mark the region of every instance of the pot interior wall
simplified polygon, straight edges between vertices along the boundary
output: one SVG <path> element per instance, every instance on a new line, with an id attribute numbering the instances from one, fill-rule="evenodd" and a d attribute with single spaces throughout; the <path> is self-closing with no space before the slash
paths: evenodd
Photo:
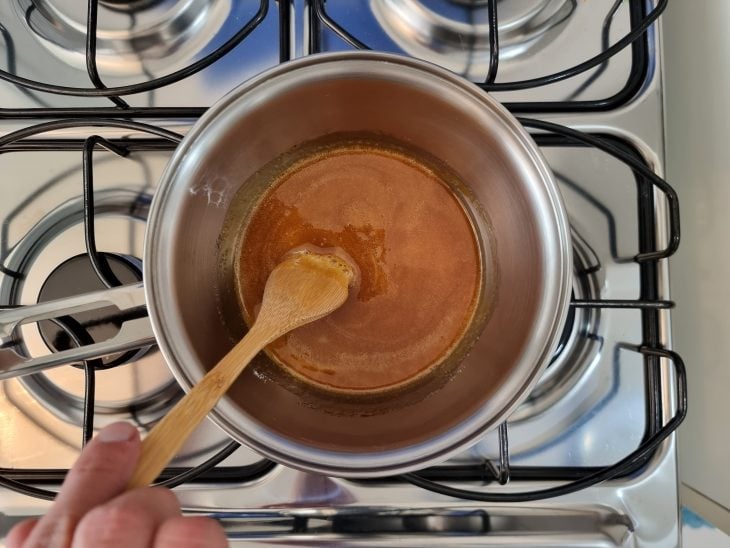
<path id="1" fill-rule="evenodd" d="M 545 237 L 538 220 L 546 214 L 538 210 L 534 194 L 542 191 L 525 182 L 539 178 L 528 151 L 503 137 L 511 131 L 503 121 L 486 110 L 483 103 L 416 85 L 366 74 L 329 72 L 327 67 L 300 68 L 300 78 L 294 86 L 279 77 L 259 85 L 259 92 L 242 96 L 227 107 L 225 124 L 218 124 L 215 135 L 204 130 L 180 165 L 186 172 L 181 208 L 173 222 L 176 238 L 163 253 L 171 253 L 174 302 L 190 349 L 201 366 L 209 368 L 234 345 L 217 305 L 221 300 L 230 303 L 226 288 L 219 283 L 219 238 L 230 201 L 247 178 L 264 164 L 298 144 L 333 132 L 378 132 L 423 149 L 448 164 L 482 206 L 487 222 L 479 221 L 478 230 L 491 250 L 485 267 L 494 283 L 488 302 L 491 317 L 472 350 L 449 380 L 438 379 L 405 395 L 390 395 L 408 399 L 408 405 L 383 406 L 383 401 L 336 405 L 329 397 L 312 393 L 305 394 L 284 382 L 278 382 L 267 360 L 258 360 L 254 367 L 249 367 L 229 393 L 229 399 L 263 431 L 312 448 L 329 451 L 362 453 L 393 450 L 424 441 L 452 429 L 479 409 L 489 405 L 505 407 L 513 402 L 489 400 L 505 384 L 526 382 L 510 376 L 528 346 L 545 291 Z"/>

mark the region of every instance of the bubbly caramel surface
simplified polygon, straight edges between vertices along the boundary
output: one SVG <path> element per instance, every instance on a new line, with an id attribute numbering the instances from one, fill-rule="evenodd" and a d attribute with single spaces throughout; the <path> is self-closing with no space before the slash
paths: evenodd
<path id="1" fill-rule="evenodd" d="M 481 268 L 475 232 L 461 204 L 437 173 L 402 151 L 350 143 L 302 158 L 276 178 L 252 214 L 240 241 L 236 267 L 238 296 L 248 322 L 256 316 L 268 275 L 287 253 L 300 246 L 312 246 L 326 250 L 343 250 L 359 269 L 357 284 L 351 290 L 347 303 L 328 316 L 287 334 L 269 347 L 269 354 L 298 378 L 325 389 L 350 392 L 368 392 L 397 387 L 428 372 L 444 360 L 463 335 L 471 319 L 480 290 Z"/>

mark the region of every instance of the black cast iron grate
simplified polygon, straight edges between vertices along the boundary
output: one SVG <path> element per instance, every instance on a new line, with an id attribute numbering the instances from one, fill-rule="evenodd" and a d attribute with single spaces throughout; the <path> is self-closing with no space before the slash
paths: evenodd
<path id="1" fill-rule="evenodd" d="M 633 259 L 639 266 L 641 294 L 637 300 L 573 300 L 571 306 L 596 309 L 621 308 L 641 310 L 643 345 L 626 348 L 643 355 L 646 374 L 646 398 L 647 428 L 641 444 L 621 461 L 607 467 L 578 467 L 510 466 L 508 425 L 499 426 L 499 459 L 497 463 L 486 460 L 480 465 L 438 466 L 396 478 L 436 492 L 465 499 L 493 502 L 505 502 L 535 500 L 566 494 L 606 480 L 626 475 L 645 465 L 660 445 L 679 426 L 686 414 L 686 376 L 682 360 L 677 354 L 661 347 L 659 332 L 659 313 L 673 306 L 672 301 L 659 300 L 657 262 L 666 259 L 676 251 L 680 238 L 677 194 L 643 162 L 638 154 L 623 143 L 614 139 L 585 134 L 553 123 L 523 118 L 520 123 L 535 131 L 534 136 L 541 146 L 588 146 L 597 148 L 626 164 L 635 174 L 639 192 L 639 252 Z M 179 135 L 156 126 L 123 119 L 150 115 L 166 117 L 196 117 L 204 112 L 205 108 L 128 108 L 121 96 L 151 89 L 180 80 L 214 62 L 243 40 L 268 14 L 268 0 L 261 0 L 259 11 L 229 42 L 197 63 L 167 76 L 132 86 L 105 88 L 94 69 L 95 41 L 87 38 L 87 69 L 96 87 L 81 90 L 28 81 L 9 72 L 0 71 L 0 78 L 29 89 L 73 95 L 110 97 L 115 107 L 75 109 L 21 109 L 0 111 L 0 118 L 33 118 L 52 117 L 61 119 L 28 127 L 0 138 L 0 153 L 23 150 L 76 150 L 81 152 L 83 171 L 84 224 L 87 253 L 100 279 L 108 286 L 119 285 L 102 253 L 97 252 L 94 235 L 93 151 L 103 147 L 121 156 L 126 156 L 146 147 L 172 150 L 180 139 Z M 504 90 L 537 87 L 570 77 L 600 65 L 624 47 L 632 45 L 635 61 L 638 53 L 644 56 L 646 30 L 665 8 L 668 0 L 660 0 L 652 11 L 640 17 L 632 11 L 634 30 L 599 56 L 557 74 L 523 82 L 494 83 L 498 69 L 499 51 L 497 33 L 493 31 L 490 70 L 484 82 L 477 85 L 487 90 Z M 176 485 L 188 481 L 250 481 L 268 472 L 275 464 L 265 460 L 245 467 L 215 467 L 239 447 L 233 441 L 203 464 L 189 469 L 167 469 L 160 478 L 162 485 Z M 62 480 L 66 471 L 58 469 L 0 469 L 0 485 L 34 497 L 52 499 L 56 493 L 36 486 L 43 483 L 56 484 Z M 550 489 L 512 493 L 467 490 L 441 485 L 436 481 L 476 481 L 505 484 L 511 480 L 561 480 L 567 482 Z M 150 135 L 151 139 L 105 139 L 92 133 L 86 140 L 44 139 L 35 137 L 50 131 L 71 127 L 106 127 L 128 129 Z M 311 51 L 318 51 L 322 24 L 334 31 L 355 48 L 368 48 L 327 16 L 324 0 L 311 0 Z M 676 375 L 676 412 L 670 420 L 663 422 L 660 369 L 662 358 L 672 364 Z M 548 103 L 510 104 L 511 109 L 519 111 L 611 108 L 627 98 L 613 98 L 606 101 L 565 104 Z M 654 195 L 657 190 L 665 196 L 669 212 L 669 240 L 666 249 L 656 249 Z M 89 359 L 83 366 L 86 374 L 86 400 L 83 430 L 84 441 L 88 440 L 93 430 L 94 377 L 100 362 Z M 287 60 L 289 49 L 289 0 L 279 0 L 281 61 Z M 59 324 L 77 344 L 83 344 L 89 337 L 80 326 L 59 318 Z M 89 36 L 94 35 L 97 0 L 89 0 Z M 489 0 L 491 30 L 497 29 L 496 0 Z M 0 34 L 9 42 L 0 24 Z M 631 2 L 632 6 L 641 6 L 642 2 Z"/>
<path id="2" fill-rule="evenodd" d="M 0 70 L 0 80 L 19 86 L 26 94 L 35 91 L 82 97 L 107 97 L 115 105 L 110 107 L 47 108 L 0 108 L 0 119 L 79 117 L 163 118 L 198 117 L 206 110 L 206 106 L 174 107 L 131 107 L 124 101 L 123 96 L 149 91 L 173 84 L 197 73 L 216 62 L 244 41 L 270 14 L 269 0 L 259 0 L 258 10 L 240 29 L 221 46 L 201 59 L 179 70 L 161 77 L 129 85 L 107 88 L 98 74 L 96 63 L 96 35 L 98 0 L 88 0 L 86 55 L 86 69 L 93 87 L 77 88 L 28 79 L 16 73 L 14 41 L 0 21 L 0 38 L 5 44 L 7 55 L 7 70 Z M 631 32 L 609 46 L 606 24 L 603 29 L 601 53 L 576 65 L 552 74 L 517 82 L 496 82 L 500 57 L 497 0 L 487 0 L 489 15 L 490 59 L 488 72 L 482 82 L 474 82 L 486 91 L 508 91 L 536 88 L 571 78 L 590 70 L 602 71 L 609 59 L 627 47 L 631 47 L 631 67 L 625 86 L 613 96 L 597 100 L 514 102 L 504 104 L 512 111 L 525 113 L 538 112 L 598 111 L 615 108 L 629 101 L 640 88 L 645 79 L 649 64 L 647 30 L 666 8 L 668 0 L 659 0 L 652 11 L 647 12 L 645 2 L 638 0 L 630 0 L 629 5 Z M 370 49 L 368 45 L 356 37 L 328 14 L 326 0 L 309 0 L 309 52 L 316 53 L 323 51 L 324 30 L 328 29 L 352 47 L 358 49 Z M 291 7 L 293 0 L 275 0 L 278 10 L 279 61 L 284 62 L 291 58 Z M 617 0 L 606 17 L 608 22 L 623 0 Z"/>
<path id="3" fill-rule="evenodd" d="M 631 66 L 627 81 L 621 90 L 612 96 L 598 100 L 566 101 L 504 102 L 505 106 L 512 111 L 521 113 L 595 111 L 609 110 L 625 104 L 638 92 L 645 79 L 649 64 L 648 53 L 649 49 L 647 31 L 666 8 L 669 0 L 660 0 L 650 12 L 646 12 L 646 3 L 639 0 L 628 1 L 631 31 L 610 46 L 608 39 L 608 23 L 623 0 L 617 0 L 607 14 L 602 31 L 602 44 L 603 52 L 576 65 L 552 74 L 526 80 L 509 82 L 496 82 L 499 68 L 500 52 L 498 26 L 498 0 L 487 0 L 490 55 L 488 71 L 483 80 L 474 83 L 484 90 L 490 92 L 511 91 L 537 88 L 575 77 L 592 69 L 596 69 L 589 82 L 605 69 L 606 63 L 624 48 L 631 47 Z M 366 42 L 360 40 L 327 12 L 327 0 L 311 0 L 309 48 L 313 54 L 324 50 L 324 31 L 328 30 L 355 49 L 371 49 Z"/>
<path id="4" fill-rule="evenodd" d="M 557 124 L 522 118 L 523 125 L 542 131 L 533 135 L 540 146 L 593 146 L 626 163 L 634 172 L 639 190 L 639 252 L 633 259 L 640 266 L 641 286 L 640 298 L 635 300 L 572 300 L 573 307 L 638 309 L 642 312 L 643 345 L 626 349 L 641 353 L 646 367 L 646 398 L 647 428 L 642 444 L 617 464 L 606 467 L 562 467 L 510 466 L 508 428 L 506 422 L 499 427 L 500 453 L 498 464 L 485 459 L 481 465 L 438 466 L 397 478 L 440 493 L 467 499 L 500 502 L 534 500 L 569 493 L 606 480 L 631 473 L 645 464 L 657 448 L 678 426 L 686 414 L 686 377 L 682 360 L 675 353 L 662 348 L 659 343 L 659 311 L 673 307 L 673 302 L 658 299 L 656 263 L 674 254 L 680 240 L 678 202 L 674 190 L 643 163 L 637 153 L 621 142 L 610 138 L 585 134 Z M 92 151 L 102 147 L 122 156 L 152 147 L 172 150 L 181 136 L 161 128 L 131 121 L 101 120 L 61 120 L 35 125 L 0 138 L 0 153 L 25 150 L 80 150 L 83 168 L 84 224 L 88 255 L 105 284 L 114 286 L 119 284 L 104 272 L 107 267 L 105 255 L 97 251 L 94 240 L 93 173 Z M 190 469 L 169 469 L 160 477 L 163 485 L 177 485 L 186 481 L 250 481 L 269 471 L 275 464 L 263 460 L 247 467 L 213 468 L 239 447 L 233 441 L 205 463 Z M 28 484 L 55 483 L 63 478 L 64 470 L 7 470 L 0 470 L 0 485 L 40 498 L 52 498 L 55 493 Z M 568 483 L 547 490 L 516 493 L 470 491 L 439 485 L 436 481 L 474 481 L 506 483 L 511 480 L 567 480 Z M 89 126 L 124 128 L 156 136 L 156 140 L 119 139 L 108 140 L 93 134 L 83 141 L 72 140 L 32 139 L 37 135 L 63 128 Z M 675 368 L 677 380 L 676 393 L 677 409 L 673 418 L 663 425 L 658 361 L 662 358 L 669 360 Z M 666 198 L 669 209 L 669 238 L 667 248 L 655 249 L 654 189 L 661 191 Z M 86 442 L 93 431 L 94 371 L 101 366 L 99 361 L 89 360 L 84 365 L 87 382 L 83 437 Z M 60 319 L 61 324 L 78 344 L 84 344 L 88 337 L 83 327 Z"/>
<path id="5" fill-rule="evenodd" d="M 15 62 L 15 47 L 12 37 L 0 20 L 0 38 L 5 44 L 8 70 L 0 70 L 0 79 L 17 86 L 27 94 L 35 91 L 63 95 L 83 97 L 107 97 L 115 105 L 111 107 L 48 108 L 0 108 L 0 119 L 9 119 L 79 117 L 102 118 L 108 117 L 131 118 L 142 118 L 146 117 L 165 118 L 198 117 L 205 112 L 207 106 L 175 107 L 132 107 L 124 101 L 123 96 L 150 91 L 176 83 L 201 71 L 214 63 L 238 46 L 269 16 L 269 0 L 259 0 L 258 10 L 222 45 L 200 59 L 176 71 L 160 77 L 133 84 L 116 87 L 106 87 L 98 74 L 96 59 L 96 35 L 98 8 L 98 0 L 88 0 L 86 46 L 86 70 L 93 87 L 77 88 L 29 79 L 17 74 Z M 290 44 L 290 13 L 288 0 L 276 0 L 278 6 L 279 28 L 279 62 L 289 60 Z M 31 3 L 30 9 L 35 9 Z"/>

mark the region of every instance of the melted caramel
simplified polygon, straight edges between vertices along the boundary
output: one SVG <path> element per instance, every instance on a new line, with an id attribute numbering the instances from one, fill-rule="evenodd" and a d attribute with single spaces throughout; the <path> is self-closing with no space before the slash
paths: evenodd
<path id="1" fill-rule="evenodd" d="M 301 246 L 343 249 L 359 268 L 359 283 L 342 307 L 324 318 L 285 335 L 267 348 L 270 355 L 297 377 L 326 389 L 351 392 L 367 392 L 397 387 L 426 373 L 444 360 L 463 335 L 471 319 L 480 288 L 481 268 L 474 230 L 460 202 L 435 171 L 400 151 L 360 144 L 346 143 L 304 157 L 276 178 L 252 214 L 241 239 L 237 262 L 237 290 L 248 322 L 256 315 L 268 275 L 290 250 Z"/>

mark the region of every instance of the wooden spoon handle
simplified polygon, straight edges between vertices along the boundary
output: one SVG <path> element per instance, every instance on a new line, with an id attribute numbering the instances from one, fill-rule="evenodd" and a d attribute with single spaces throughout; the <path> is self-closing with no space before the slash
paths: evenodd
<path id="1" fill-rule="evenodd" d="M 177 454 L 188 437 L 207 415 L 257 353 L 270 341 L 264 330 L 256 329 L 256 323 L 245 337 L 179 401 L 167 415 L 156 425 L 142 442 L 141 454 L 137 466 L 127 487 L 131 489 L 148 485 L 157 478 L 160 473 Z"/>

